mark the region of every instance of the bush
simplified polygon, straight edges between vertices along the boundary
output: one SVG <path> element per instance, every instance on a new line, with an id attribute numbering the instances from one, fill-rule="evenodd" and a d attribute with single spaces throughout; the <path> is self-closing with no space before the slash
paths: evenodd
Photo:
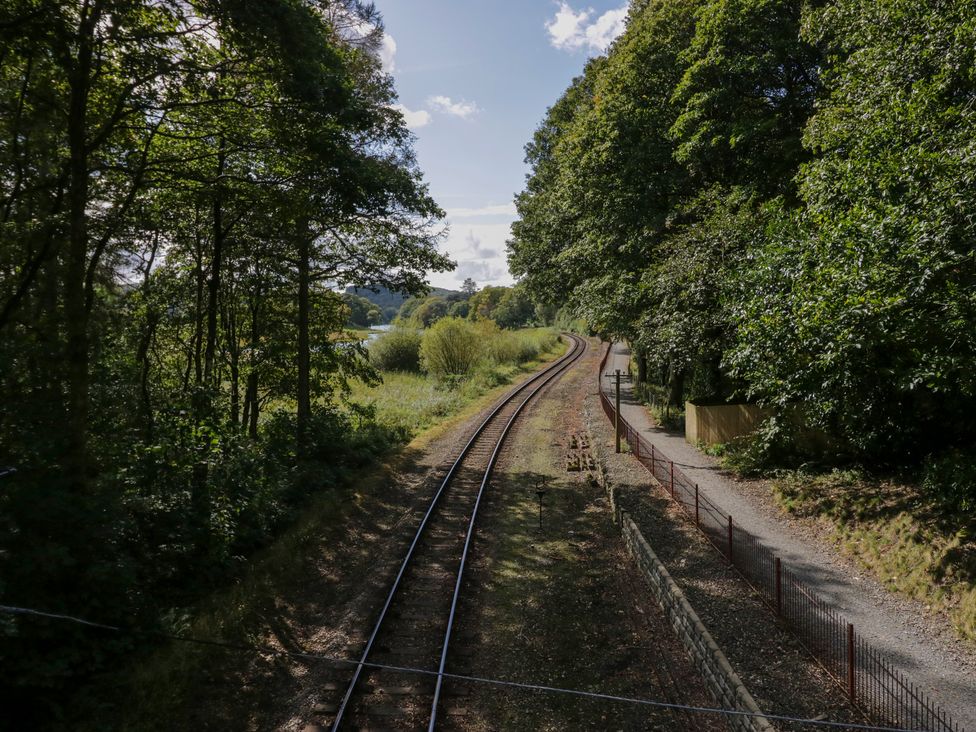
<path id="1" fill-rule="evenodd" d="M 767 419 L 752 434 L 736 438 L 725 446 L 725 453 L 722 459 L 723 466 L 745 477 L 759 477 L 775 469 L 797 467 L 805 462 L 798 440 L 796 425 L 788 420 L 775 416 Z"/>
<path id="2" fill-rule="evenodd" d="M 529 332 L 500 330 L 495 324 L 488 321 L 484 321 L 478 324 L 485 336 L 486 349 L 489 359 L 496 364 L 522 364 L 537 358 L 542 353 L 552 349 L 558 337 L 551 331 L 533 331 Z"/>
<path id="3" fill-rule="evenodd" d="M 930 456 L 925 462 L 923 470 L 922 487 L 925 492 L 949 510 L 962 513 L 973 511 L 976 507 L 976 455 L 958 450 L 952 450 L 937 456 Z"/>
<path id="4" fill-rule="evenodd" d="M 372 342 L 368 347 L 371 363 L 380 370 L 387 371 L 418 372 L 420 367 L 420 358 L 421 336 L 419 332 L 408 328 L 397 327 L 389 331 Z"/>
<path id="5" fill-rule="evenodd" d="M 472 323 L 456 318 L 444 318 L 433 325 L 423 336 L 420 348 L 420 360 L 423 370 L 438 377 L 449 376 L 464 376 L 470 373 L 483 355 L 482 334 Z"/>

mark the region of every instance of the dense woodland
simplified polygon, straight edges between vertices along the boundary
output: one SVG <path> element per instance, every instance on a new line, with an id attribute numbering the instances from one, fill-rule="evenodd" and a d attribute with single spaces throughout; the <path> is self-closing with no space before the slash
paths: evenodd
<path id="1" fill-rule="evenodd" d="M 634 345 L 640 380 L 678 405 L 686 398 L 752 399 L 776 411 L 749 449 L 766 464 L 849 461 L 914 471 L 954 511 L 973 511 L 976 488 L 976 4 L 962 0 L 632 0 L 627 30 L 554 104 L 526 151 L 531 169 L 509 251 L 519 286 L 426 295 L 425 274 L 453 266 L 438 251 L 442 213 L 423 184 L 390 78 L 376 56 L 383 28 L 374 7 L 356 0 L 4 0 L 0 10 L 0 604 L 74 615 L 148 632 L 179 629 L 194 601 L 234 577 L 306 504 L 399 438 L 349 395 L 349 380 L 378 378 L 359 341 L 336 335 L 348 324 L 401 323 L 384 345 L 391 368 L 453 375 L 483 367 L 482 342 L 510 352 L 493 360 L 523 363 L 552 347 L 551 336 L 499 337 L 497 327 L 552 323 L 566 300 L 596 331 Z M 150 647 L 152 635 L 116 635 L 43 619 L 1 615 L 0 694 L 5 716 L 26 727 L 55 724 L 110 700 L 85 696 L 86 685 Z M 464 364 L 437 361 L 433 347 L 451 332 L 473 344 Z M 414 296 L 378 306 L 348 287 Z"/>
<path id="2" fill-rule="evenodd" d="M 511 267 L 535 299 L 562 303 L 569 288 L 575 309 L 604 334 L 626 339 L 634 346 L 640 379 L 678 406 L 686 399 L 752 399 L 776 411 L 749 449 L 764 463 L 845 462 L 923 472 L 924 481 L 955 511 L 973 511 L 976 503 L 976 238 L 976 4 L 964 0 L 634 0 L 626 29 L 605 57 L 594 59 L 552 107 L 526 150 L 531 173 L 517 203 L 520 216 L 510 246 Z"/>
<path id="3" fill-rule="evenodd" d="M 305 500 L 384 448 L 385 435 L 368 414 L 342 404 L 348 378 L 373 375 L 360 345 L 335 337 L 350 314 L 339 293 L 348 285 L 422 294 L 427 273 L 453 266 L 437 250 L 442 215 L 419 175 L 392 84 L 376 56 L 382 28 L 374 8 L 356 0 L 11 0 L 0 5 L 0 471 L 0 602 L 148 630 L 179 627 L 180 612 L 204 591 L 227 579 L 297 511 Z M 4 716 L 27 725 L 80 711 L 70 693 L 146 641 L 40 619 L 0 617 Z"/>

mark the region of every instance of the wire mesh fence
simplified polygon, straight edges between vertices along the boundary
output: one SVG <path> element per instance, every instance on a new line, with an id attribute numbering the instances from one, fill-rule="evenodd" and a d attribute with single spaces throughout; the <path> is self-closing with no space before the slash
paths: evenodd
<path id="1" fill-rule="evenodd" d="M 962 728 L 923 691 L 856 632 L 854 626 L 787 568 L 770 548 L 749 532 L 736 525 L 734 519 L 709 500 L 678 466 L 623 418 L 619 416 L 620 435 L 635 456 L 713 545 L 751 585 L 776 614 L 794 633 L 830 675 L 845 689 L 850 700 L 874 720 L 903 729 L 943 732 L 964 732 Z M 600 392 L 601 405 L 608 419 L 616 425 L 618 417 L 614 403 L 601 385 Z M 600 373 L 605 374 L 609 348 L 601 361 Z"/>

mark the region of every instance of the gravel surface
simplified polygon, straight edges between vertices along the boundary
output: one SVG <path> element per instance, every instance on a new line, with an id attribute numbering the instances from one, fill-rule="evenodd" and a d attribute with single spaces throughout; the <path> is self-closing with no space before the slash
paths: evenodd
<path id="1" fill-rule="evenodd" d="M 699 675 L 646 586 L 614 526 L 606 496 L 596 478 L 596 464 L 585 431 L 582 404 L 601 353 L 593 347 L 584 359 L 543 393 L 519 419 L 506 444 L 484 498 L 464 586 L 448 669 L 454 672 L 696 706 L 714 706 Z M 712 731 L 727 729 L 722 717 L 555 694 L 450 682 L 447 689 L 461 694 L 448 705 L 464 711 L 442 728 L 478 732 L 493 730 L 621 730 L 654 729 Z M 543 526 L 539 527 L 536 489 L 544 480 Z"/>
<path id="2" fill-rule="evenodd" d="M 616 488 L 622 508 L 628 511 L 721 648 L 761 708 L 768 713 L 810 719 L 863 723 L 863 719 L 851 709 L 836 685 L 787 631 L 778 625 L 773 615 L 751 589 L 690 523 L 665 494 L 656 487 L 651 487 L 647 470 L 631 454 L 615 454 L 613 430 L 599 403 L 597 378 L 593 375 L 585 407 L 587 422 L 608 482 Z M 807 729 L 802 725 L 788 725 L 776 722 L 780 729 Z"/>
<path id="3" fill-rule="evenodd" d="M 840 555 L 813 522 L 793 520 L 775 506 L 763 483 L 738 481 L 720 468 L 717 460 L 701 453 L 685 441 L 683 435 L 667 432 L 657 426 L 646 410 L 634 400 L 628 384 L 622 388 L 622 412 L 626 420 L 682 469 L 719 508 L 733 516 L 734 521 L 769 546 L 800 579 L 841 612 L 853 624 L 860 635 L 886 655 L 888 659 L 970 732 L 976 731 L 976 652 L 957 638 L 944 618 L 930 616 L 920 604 L 892 593 L 849 560 Z M 606 369 L 629 369 L 630 351 L 624 344 L 614 344 Z"/>

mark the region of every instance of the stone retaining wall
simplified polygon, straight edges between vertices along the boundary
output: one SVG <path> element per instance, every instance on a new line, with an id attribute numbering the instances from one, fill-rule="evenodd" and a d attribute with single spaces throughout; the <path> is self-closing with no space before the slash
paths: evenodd
<path id="1" fill-rule="evenodd" d="M 602 476 L 615 522 L 620 527 L 626 544 L 650 586 L 652 593 L 662 608 L 702 676 L 709 691 L 723 708 L 747 712 L 761 716 L 748 716 L 730 715 L 726 718 L 730 728 L 738 732 L 772 732 L 776 729 L 762 714 L 760 709 L 695 611 L 654 552 L 629 514 L 621 509 L 617 500 L 616 491 Z"/>

